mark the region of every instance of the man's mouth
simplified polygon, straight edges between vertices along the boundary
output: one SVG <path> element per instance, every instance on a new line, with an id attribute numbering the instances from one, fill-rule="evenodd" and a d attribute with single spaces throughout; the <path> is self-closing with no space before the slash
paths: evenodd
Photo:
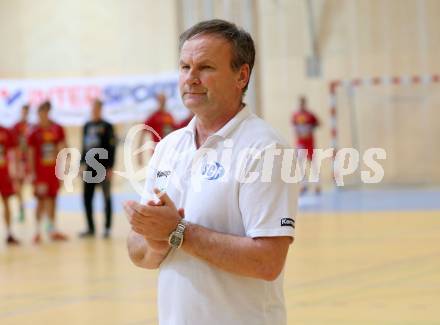
<path id="1" fill-rule="evenodd" d="M 186 92 L 183 94 L 188 95 L 204 95 L 207 93 L 203 92 Z"/>

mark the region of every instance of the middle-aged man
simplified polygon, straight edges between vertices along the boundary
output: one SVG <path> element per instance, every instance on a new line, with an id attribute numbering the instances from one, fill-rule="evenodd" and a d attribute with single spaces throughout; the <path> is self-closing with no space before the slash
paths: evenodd
<path id="1" fill-rule="evenodd" d="M 296 186 L 283 181 L 281 174 L 283 153 L 273 154 L 288 147 L 264 121 L 253 114 L 243 103 L 243 96 L 248 84 L 255 57 L 253 40 L 248 33 L 228 22 L 220 20 L 211 20 L 196 24 L 180 36 L 179 86 L 183 103 L 196 115 L 188 126 L 170 134 L 159 143 L 150 162 L 143 203 L 127 202 L 125 207 L 132 229 L 128 237 L 128 251 L 131 259 L 137 266 L 149 269 L 159 268 L 158 291 L 158 312 L 160 325 L 253 324 L 287 324 L 283 293 L 283 270 L 289 246 L 293 242 L 297 195 Z"/>

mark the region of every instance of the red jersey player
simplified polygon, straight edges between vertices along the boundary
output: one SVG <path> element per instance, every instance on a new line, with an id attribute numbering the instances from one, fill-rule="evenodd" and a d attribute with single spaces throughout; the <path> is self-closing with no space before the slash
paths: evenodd
<path id="1" fill-rule="evenodd" d="M 156 98 L 158 102 L 158 107 L 156 111 L 150 116 L 147 119 L 144 123 L 153 129 L 157 132 L 158 136 L 152 132 L 147 133 L 151 133 L 152 139 L 155 143 L 159 142 L 161 139 L 170 133 L 175 130 L 176 126 L 173 116 L 168 112 L 166 110 L 166 96 L 163 94 L 157 94 Z M 142 132 L 139 142 L 139 148 L 143 145 L 146 132 Z M 142 153 L 139 156 L 139 165 L 143 166 Z"/>
<path id="2" fill-rule="evenodd" d="M 57 155 L 60 150 L 65 147 L 65 137 L 63 128 L 59 125 L 49 119 L 49 112 L 51 108 L 50 102 L 46 101 L 38 107 L 39 122 L 33 129 L 28 139 L 29 151 L 29 159 L 31 170 L 34 176 L 34 193 L 37 199 L 36 217 L 37 221 L 37 231 L 33 242 L 38 243 L 41 241 L 40 232 L 40 223 L 44 212 L 46 212 L 50 221 L 50 226 L 49 235 L 52 240 L 66 240 L 67 237 L 55 229 L 55 217 L 56 199 L 59 187 L 59 181 L 56 176 L 55 172 Z"/>
<path id="3" fill-rule="evenodd" d="M 314 137 L 313 133 L 315 128 L 319 126 L 319 121 L 313 113 L 308 110 L 307 100 L 304 96 L 300 96 L 299 110 L 293 113 L 292 117 L 291 122 L 294 128 L 296 136 L 296 147 L 299 149 L 307 149 L 307 160 L 312 163 L 314 144 Z M 303 193 L 307 190 L 306 186 L 302 186 L 301 193 Z M 319 193 L 321 191 L 318 185 L 315 192 Z M 313 162 L 312 164 L 311 164 L 313 169 Z"/>
<path id="4" fill-rule="evenodd" d="M 20 214 L 19 219 L 22 223 L 25 218 L 25 213 L 22 194 L 22 187 L 25 180 L 29 173 L 28 156 L 27 139 L 29 135 L 30 129 L 30 125 L 27 120 L 29 112 L 29 105 L 24 105 L 22 108 L 20 121 L 15 124 L 12 128 L 12 133 L 14 137 L 18 143 L 16 153 L 17 172 L 16 176 L 17 194 L 19 202 L 19 208 Z"/>
<path id="5" fill-rule="evenodd" d="M 15 194 L 15 192 L 11 176 L 10 166 L 14 166 L 15 164 L 14 159 L 15 161 L 14 153 L 15 155 L 15 144 L 11 132 L 7 129 L 1 126 L 0 127 L 0 180 L 1 178 L 0 187 L 0 192 L 2 199 L 4 210 L 4 217 L 6 226 L 7 236 L 6 242 L 11 245 L 20 243 L 13 237 L 11 230 L 11 214 L 10 210 L 9 199 L 11 195 Z"/>

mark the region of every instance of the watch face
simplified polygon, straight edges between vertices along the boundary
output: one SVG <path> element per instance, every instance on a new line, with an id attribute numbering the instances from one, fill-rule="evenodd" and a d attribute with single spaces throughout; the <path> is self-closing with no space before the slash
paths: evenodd
<path id="1" fill-rule="evenodd" d="M 174 234 L 173 234 L 170 239 L 170 243 L 172 246 L 177 247 L 180 245 L 182 239 L 180 239 L 182 238 L 178 236 Z"/>

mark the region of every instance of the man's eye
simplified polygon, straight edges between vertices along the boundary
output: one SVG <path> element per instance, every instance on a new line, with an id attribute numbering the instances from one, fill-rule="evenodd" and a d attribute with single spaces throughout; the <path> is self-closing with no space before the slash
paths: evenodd
<path id="1" fill-rule="evenodd" d="M 183 70 L 188 70 L 189 68 L 189 66 L 187 65 L 182 65 L 181 68 Z"/>

